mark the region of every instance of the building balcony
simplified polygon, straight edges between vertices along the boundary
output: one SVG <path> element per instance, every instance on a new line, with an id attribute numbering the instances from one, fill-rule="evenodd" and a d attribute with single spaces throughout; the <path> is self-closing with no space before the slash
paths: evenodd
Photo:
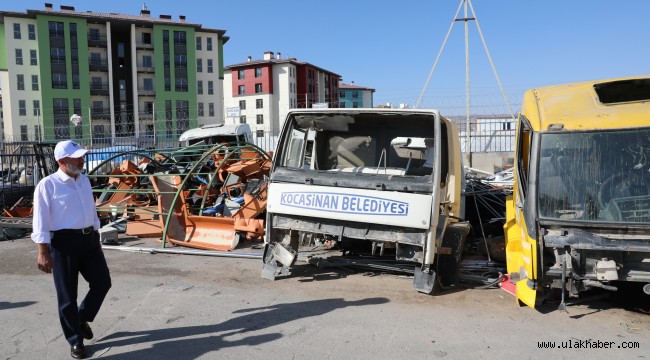
<path id="1" fill-rule="evenodd" d="M 101 118 L 106 116 L 110 116 L 110 108 L 106 107 L 98 108 L 100 107 L 92 107 L 91 110 L 91 116 Z"/>
<path id="2" fill-rule="evenodd" d="M 102 34 L 98 36 L 93 36 L 90 34 L 88 34 L 88 44 L 89 46 L 98 47 L 106 47 L 107 45 L 107 36 L 103 34 Z"/>
<path id="3" fill-rule="evenodd" d="M 108 60 L 104 59 L 100 59 L 102 60 L 91 60 L 89 63 L 89 70 L 92 71 L 108 71 Z"/>
<path id="4" fill-rule="evenodd" d="M 51 55 L 50 58 L 51 63 L 58 64 L 65 64 L 66 62 L 66 56 L 64 55 Z"/>
<path id="5" fill-rule="evenodd" d="M 52 88 L 55 89 L 67 89 L 68 85 L 67 86 L 67 81 L 52 81 Z"/>
<path id="6" fill-rule="evenodd" d="M 137 70 L 138 72 L 147 73 L 154 73 L 154 66 L 151 64 L 143 64 L 139 63 L 138 65 L 137 63 Z"/>
<path id="7" fill-rule="evenodd" d="M 142 120 L 152 120 L 153 118 L 153 113 L 151 112 L 139 112 L 139 119 Z"/>
<path id="8" fill-rule="evenodd" d="M 148 44 L 140 42 L 136 42 L 136 48 L 139 49 L 154 49 L 154 45 L 152 44 Z"/>
<path id="9" fill-rule="evenodd" d="M 100 83 L 91 83 L 90 88 L 90 94 L 93 95 L 108 95 L 109 93 L 109 88 L 108 84 Z"/>
<path id="10" fill-rule="evenodd" d="M 154 89 L 150 89 L 138 88 L 138 96 L 155 96 L 155 91 Z"/>

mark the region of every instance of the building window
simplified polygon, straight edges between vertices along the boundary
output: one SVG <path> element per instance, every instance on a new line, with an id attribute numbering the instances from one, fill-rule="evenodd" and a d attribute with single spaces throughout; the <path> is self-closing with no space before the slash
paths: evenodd
<path id="1" fill-rule="evenodd" d="M 203 81 L 199 80 L 198 82 L 197 80 L 197 94 L 203 94 Z"/>
<path id="2" fill-rule="evenodd" d="M 36 91 L 40 90 L 39 89 L 38 75 L 32 75 L 32 90 Z"/>
<path id="3" fill-rule="evenodd" d="M 50 38 L 64 38 L 64 23 L 62 22 L 57 22 L 51 21 L 48 23 L 49 27 L 49 34 Z M 97 39 L 95 40 L 99 40 L 99 30 L 97 29 L 93 29 L 97 31 Z M 91 30 L 91 36 L 92 34 L 92 28 Z"/>
<path id="4" fill-rule="evenodd" d="M 188 92 L 188 79 L 183 77 L 177 77 L 175 81 L 175 91 L 180 92 Z"/>
<path id="5" fill-rule="evenodd" d="M 70 34 L 70 38 L 73 39 L 77 39 L 77 24 L 75 23 L 71 23 L 69 24 Z"/>
<path id="6" fill-rule="evenodd" d="M 21 39 L 21 32 L 20 25 L 19 23 L 15 23 L 13 24 L 14 34 L 14 39 Z"/>
<path id="7" fill-rule="evenodd" d="M 246 108 L 246 100 L 240 100 L 239 103 L 239 107 L 241 110 L 245 110 Z"/>
<path id="8" fill-rule="evenodd" d="M 101 54 L 99 53 L 90 53 L 90 64 L 93 65 L 101 65 Z"/>
<path id="9" fill-rule="evenodd" d="M 174 45 L 186 45 L 186 32 L 184 31 L 175 31 L 173 32 L 174 40 Z"/>
<path id="10" fill-rule="evenodd" d="M 211 95 L 215 92 L 214 91 L 213 81 L 208 81 L 208 90 L 207 90 L 209 95 Z"/>
<path id="11" fill-rule="evenodd" d="M 258 109 L 262 109 L 263 107 L 263 99 L 256 99 L 256 108 Z"/>
<path id="12" fill-rule="evenodd" d="M 175 62 L 175 68 L 180 69 L 187 69 L 187 55 L 185 54 L 176 54 L 174 58 Z"/>
<path id="13" fill-rule="evenodd" d="M 204 103 L 200 102 L 198 104 L 198 116 L 203 117 L 204 115 Z"/>
<path id="14" fill-rule="evenodd" d="M 67 79 L 65 74 L 63 73 L 53 73 L 52 76 L 52 88 L 55 89 L 66 89 L 67 87 Z"/>
<path id="15" fill-rule="evenodd" d="M 359 96 L 359 95 L 358 91 L 353 91 L 352 94 L 352 98 L 358 98 Z"/>
<path id="16" fill-rule="evenodd" d="M 345 96 L 345 92 L 346 91 L 342 90 L 340 92 L 340 98 L 345 98 L 346 94 Z"/>
<path id="17" fill-rule="evenodd" d="M 176 100 L 176 111 L 177 129 L 177 133 L 179 134 L 185 131 L 189 128 L 189 102 L 184 100 Z"/>
<path id="18" fill-rule="evenodd" d="M 351 107 L 356 108 L 360 107 L 358 106 L 358 102 L 353 102 L 353 106 Z"/>
<path id="19" fill-rule="evenodd" d="M 196 39 L 196 50 L 202 50 L 202 40 L 200 36 L 197 36 Z"/>
<path id="20" fill-rule="evenodd" d="M 207 62 L 207 72 L 209 73 L 213 73 L 213 61 L 212 59 L 208 59 Z"/>
<path id="21" fill-rule="evenodd" d="M 76 98 L 74 99 L 73 100 L 73 113 L 79 115 L 83 114 L 82 113 L 81 108 L 81 99 L 77 98 Z"/>
<path id="22" fill-rule="evenodd" d="M 33 65 L 37 65 L 37 51 L 35 50 L 30 50 L 30 64 Z"/>
<path id="23" fill-rule="evenodd" d="M 154 90 L 154 86 L 153 79 L 151 78 L 144 78 L 143 81 L 143 90 L 148 91 L 152 91 Z"/>
<path id="24" fill-rule="evenodd" d="M 142 66 L 145 68 L 151 68 L 153 67 L 153 63 L 152 56 L 148 55 L 144 55 L 142 58 Z"/>
<path id="25" fill-rule="evenodd" d="M 244 95 L 245 93 L 245 85 L 239 85 L 238 90 L 238 94 L 240 95 Z"/>
<path id="26" fill-rule="evenodd" d="M 92 104 L 91 112 L 92 116 L 99 116 L 104 115 L 103 102 L 104 101 L 93 101 Z"/>
<path id="27" fill-rule="evenodd" d="M 168 138 L 171 138 L 173 133 L 172 131 L 173 129 L 173 124 L 172 101 L 170 100 L 165 100 L 165 110 L 166 130 L 166 134 Z"/>
<path id="28" fill-rule="evenodd" d="M 209 115 L 210 117 L 214 117 L 214 103 L 210 103 L 208 104 L 209 110 Z"/>
<path id="29" fill-rule="evenodd" d="M 38 100 L 33 100 L 33 115 L 36 116 L 40 116 L 40 101 Z"/>
<path id="30" fill-rule="evenodd" d="M 256 68 L 255 71 L 255 77 L 257 78 L 262 77 L 262 68 Z"/>
<path id="31" fill-rule="evenodd" d="M 92 77 L 91 80 L 91 89 L 94 90 L 102 90 L 103 85 L 102 82 L 102 78 L 100 77 Z"/>
<path id="32" fill-rule="evenodd" d="M 245 115 L 241 115 L 240 118 L 240 124 L 246 124 L 246 117 Z"/>
<path id="33" fill-rule="evenodd" d="M 151 33 L 145 32 L 143 32 L 142 35 L 142 43 L 145 44 L 150 45 L 152 42 Z"/>
<path id="34" fill-rule="evenodd" d="M 202 72 L 202 59 L 197 59 L 197 72 Z"/>
<path id="35" fill-rule="evenodd" d="M 73 89 L 79 89 L 80 87 L 80 79 L 79 74 L 75 74 L 73 73 L 72 75 Z"/>
<path id="36" fill-rule="evenodd" d="M 238 80 L 242 80 L 245 79 L 245 70 L 238 70 Z"/>
<path id="37" fill-rule="evenodd" d="M 89 31 L 89 40 L 95 41 L 99 41 L 100 39 L 100 34 L 99 29 L 95 28 L 90 28 Z"/>
<path id="38" fill-rule="evenodd" d="M 19 116 L 26 116 L 26 101 L 24 100 L 19 100 Z"/>
<path id="39" fill-rule="evenodd" d="M 21 141 L 28 141 L 27 126 L 28 125 L 21 125 L 20 128 L 20 133 Z"/>
<path id="40" fill-rule="evenodd" d="M 31 40 L 36 40 L 35 29 L 35 25 L 31 24 L 28 24 L 28 39 Z"/>
<path id="41" fill-rule="evenodd" d="M 256 116 L 256 123 L 259 124 L 264 124 L 264 119 L 263 114 L 259 114 L 257 115 Z"/>
<path id="42" fill-rule="evenodd" d="M 261 83 L 257 83 L 256 85 L 255 83 L 255 93 L 262 93 L 262 85 Z"/>
<path id="43" fill-rule="evenodd" d="M 54 47 L 50 49 L 51 55 L 51 62 L 54 63 L 65 63 L 65 59 L 66 55 L 65 52 L 65 48 Z"/>
<path id="44" fill-rule="evenodd" d="M 23 65 L 23 60 L 22 49 L 15 49 L 15 56 L 16 60 L 15 60 L 17 65 Z"/>
<path id="45" fill-rule="evenodd" d="M 212 39 L 211 37 L 207 37 L 206 40 L 206 47 L 207 51 L 212 51 Z"/>
<path id="46" fill-rule="evenodd" d="M 153 102 L 147 101 L 143 103 L 144 107 L 144 115 L 151 115 L 153 114 L 154 106 Z"/>
<path id="47" fill-rule="evenodd" d="M 22 74 L 17 74 L 17 90 L 24 90 L 25 88 L 24 79 L 24 75 Z"/>
<path id="48" fill-rule="evenodd" d="M 256 136 L 257 138 L 261 138 L 264 137 L 264 130 L 256 130 Z"/>
<path id="49" fill-rule="evenodd" d="M 35 141 L 39 142 L 42 141 L 41 132 L 41 126 L 39 125 L 34 125 Z"/>

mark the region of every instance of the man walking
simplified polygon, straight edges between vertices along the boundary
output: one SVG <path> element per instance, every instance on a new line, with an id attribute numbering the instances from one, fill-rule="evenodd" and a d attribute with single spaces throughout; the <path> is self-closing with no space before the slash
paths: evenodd
<path id="1" fill-rule="evenodd" d="M 33 231 L 31 237 L 38 247 L 38 267 L 41 271 L 53 274 L 57 296 L 59 316 L 64 335 L 71 347 L 71 356 L 79 360 L 87 356 L 83 339 L 92 339 L 93 335 L 88 323 L 93 321 L 111 285 L 109 270 L 100 245 L 98 230 L 100 226 L 90 183 L 87 177 L 83 174 L 84 162 L 83 156 L 88 150 L 82 149 L 75 141 L 60 141 L 55 147 L 54 156 L 59 166 L 58 171 L 42 179 L 35 188 L 33 206 Z M 80 272 L 89 285 L 89 291 L 81 303 L 77 305 L 78 276 Z"/>

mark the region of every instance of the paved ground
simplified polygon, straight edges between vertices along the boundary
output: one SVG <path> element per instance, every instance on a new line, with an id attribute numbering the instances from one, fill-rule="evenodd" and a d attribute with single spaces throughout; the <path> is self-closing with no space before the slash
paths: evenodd
<path id="1" fill-rule="evenodd" d="M 92 325 L 96 338 L 86 344 L 92 358 L 123 359 L 422 359 L 574 358 L 615 359 L 650 358 L 650 298 L 637 288 L 605 299 L 570 306 L 568 314 L 547 308 L 542 311 L 517 307 L 514 298 L 501 290 L 460 289 L 427 296 L 411 290 L 411 279 L 390 275 L 371 276 L 319 270 L 309 265 L 297 266 L 291 277 L 271 282 L 260 278 L 261 261 L 186 255 L 146 254 L 105 250 L 113 280 L 113 286 L 98 317 Z M 0 242 L 0 359 L 69 359 L 69 349 L 58 324 L 52 278 L 36 270 L 36 246 L 27 238 Z M 613 349 L 583 349 L 588 341 L 613 342 Z M 553 342 L 558 346 L 572 344 L 568 349 L 538 349 L 538 342 Z M 156 248 L 156 241 L 136 240 L 127 244 Z M 634 349 L 618 348 L 625 342 L 638 347 Z M 87 290 L 82 280 L 81 294 Z"/>

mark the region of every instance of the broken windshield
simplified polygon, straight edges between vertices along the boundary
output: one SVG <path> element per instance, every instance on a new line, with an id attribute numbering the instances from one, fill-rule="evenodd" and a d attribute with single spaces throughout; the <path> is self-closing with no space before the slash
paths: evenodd
<path id="1" fill-rule="evenodd" d="M 538 174 L 538 196 L 537 201 L 540 218 L 582 221 L 593 221 L 635 223 L 650 223 L 650 130 L 646 129 L 599 132 L 546 133 L 541 136 L 541 147 Z"/>
<path id="2" fill-rule="evenodd" d="M 308 171 L 325 171 L 329 173 L 345 173 L 408 176 L 420 176 L 431 175 L 434 164 L 434 117 L 410 114 L 390 115 L 366 114 L 346 115 L 336 114 L 328 116 L 312 114 L 295 119 L 293 126 L 286 139 L 282 159 L 279 165 L 289 168 L 296 168 Z"/>

